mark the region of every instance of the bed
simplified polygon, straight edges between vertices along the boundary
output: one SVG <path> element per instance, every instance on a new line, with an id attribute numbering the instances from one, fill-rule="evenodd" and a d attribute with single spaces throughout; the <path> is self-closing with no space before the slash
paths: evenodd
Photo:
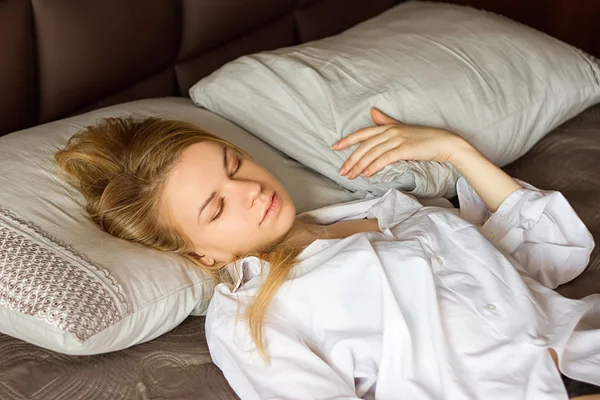
<path id="1" fill-rule="evenodd" d="M 185 96 L 193 84 L 225 63 L 241 55 L 300 43 L 336 34 L 397 4 L 397 0 L 298 0 L 140 1 L 78 1 L 6 0 L 0 3 L 0 47 L 4 55 L 0 60 L 0 135 L 125 101 L 166 96 Z M 0 335 L 0 399 L 139 399 L 162 398 L 193 399 L 237 399 L 218 369 L 211 361 L 205 341 L 203 317 L 189 317 L 174 330 L 153 340 L 118 352 L 89 356 L 70 356 L 47 350 L 5 335 Z M 510 174 L 538 186 L 562 191 L 585 222 L 596 240 L 600 239 L 600 113 L 598 104 L 551 132 L 523 157 L 505 168 Z M 453 2 L 487 9 L 523 22 L 600 57 L 600 42 L 596 40 L 600 5 L 593 0 L 535 1 L 458 0 Z M 600 291 L 600 250 L 596 247 L 585 274 L 558 289 L 565 296 L 576 298 Z"/>

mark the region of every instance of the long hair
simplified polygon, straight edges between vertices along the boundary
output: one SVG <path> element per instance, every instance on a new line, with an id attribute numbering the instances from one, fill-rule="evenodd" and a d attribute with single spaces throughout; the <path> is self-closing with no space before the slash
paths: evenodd
<path id="1" fill-rule="evenodd" d="M 111 235 L 163 251 L 179 254 L 210 274 L 217 283 L 232 280 L 224 270 L 226 262 L 216 263 L 211 267 L 204 266 L 195 256 L 192 242 L 160 212 L 161 198 L 169 173 L 176 164 L 184 150 L 190 145 L 201 142 L 213 142 L 226 146 L 242 157 L 249 158 L 248 154 L 231 143 L 186 122 L 153 118 L 142 119 L 126 118 L 106 118 L 96 125 L 87 127 L 71 138 L 64 149 L 55 154 L 55 160 L 68 181 L 84 196 L 89 219 Z M 279 246 L 256 255 L 270 264 L 270 271 L 253 302 L 247 309 L 246 316 L 251 336 L 261 356 L 267 360 L 263 344 L 262 329 L 266 310 L 273 296 L 287 278 L 301 249 L 287 246 Z"/>

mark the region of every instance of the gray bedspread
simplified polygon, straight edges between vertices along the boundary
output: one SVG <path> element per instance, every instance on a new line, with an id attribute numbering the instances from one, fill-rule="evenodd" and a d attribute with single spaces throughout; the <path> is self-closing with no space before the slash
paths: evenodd
<path id="1" fill-rule="evenodd" d="M 107 399 L 233 399 L 237 398 L 216 366 L 211 363 L 204 335 L 204 318 L 190 317 L 176 329 L 152 341 L 118 352 L 93 356 L 68 356 L 49 351 L 7 336 L 0 334 L 0 400 L 30 399 L 72 399 L 76 400 Z M 560 190 L 569 200 L 595 237 L 600 242 L 600 105 L 592 108 L 550 133 L 526 155 L 506 168 L 510 174 L 542 188 Z M 600 248 L 595 248 L 587 272 L 559 289 L 563 295 L 574 298 L 600 292 Z"/>

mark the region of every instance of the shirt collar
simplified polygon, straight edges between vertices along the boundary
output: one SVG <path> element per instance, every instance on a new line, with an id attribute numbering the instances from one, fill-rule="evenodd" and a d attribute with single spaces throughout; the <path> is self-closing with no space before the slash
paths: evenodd
<path id="1" fill-rule="evenodd" d="M 328 225 L 340 221 L 367 218 L 377 218 L 380 230 L 385 233 L 389 234 L 389 228 L 407 219 L 423 206 L 412 196 L 390 188 L 381 198 L 370 198 L 329 206 L 298 214 L 297 218 L 302 221 Z M 238 260 L 234 263 L 229 264 L 227 268 L 234 284 L 233 293 L 250 280 L 260 275 L 263 267 L 267 273 L 269 263 L 253 256 Z"/>
<path id="2" fill-rule="evenodd" d="M 261 271 L 261 263 L 264 267 L 268 267 L 268 263 L 259 259 L 259 258 L 252 256 L 251 257 L 247 257 L 238 260 L 234 263 L 230 263 L 226 268 L 233 282 L 235 282 L 234 286 L 231 292 L 234 293 L 244 284 L 250 280 L 260 275 Z"/>

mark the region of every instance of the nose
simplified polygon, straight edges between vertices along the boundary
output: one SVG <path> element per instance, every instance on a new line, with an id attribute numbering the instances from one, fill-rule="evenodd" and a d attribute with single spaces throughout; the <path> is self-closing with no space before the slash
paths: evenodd
<path id="1" fill-rule="evenodd" d="M 249 209 L 253 206 L 255 202 L 260 196 L 262 192 L 262 186 L 259 182 L 246 180 L 237 180 L 232 182 L 238 187 L 236 191 L 240 194 L 238 198 L 243 199 L 243 203 L 245 207 Z"/>

